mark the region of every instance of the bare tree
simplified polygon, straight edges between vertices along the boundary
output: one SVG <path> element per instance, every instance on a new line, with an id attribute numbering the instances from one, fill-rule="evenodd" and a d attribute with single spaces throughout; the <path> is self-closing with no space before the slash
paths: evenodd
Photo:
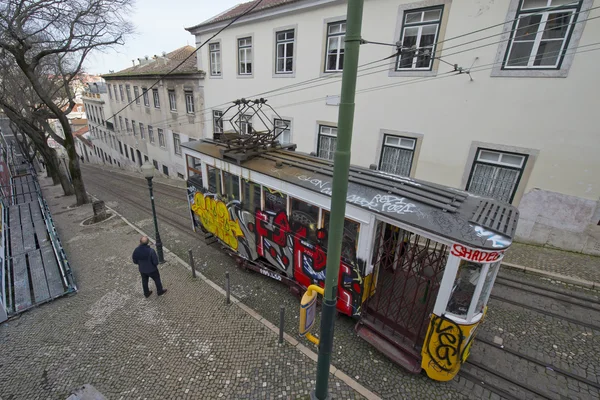
<path id="1" fill-rule="evenodd" d="M 134 0 L 0 0 L 0 49 L 10 61 L 15 63 L 21 70 L 42 102 L 59 122 L 65 135 L 64 146 L 69 157 L 69 167 L 78 205 L 86 203 L 88 199 L 82 177 L 71 128 L 67 116 L 75 105 L 75 96 L 70 86 L 83 70 L 83 64 L 90 52 L 104 50 L 117 45 L 123 45 L 123 37 L 133 32 L 132 24 L 126 19 Z M 58 77 L 62 82 L 61 86 L 67 102 L 66 107 L 61 107 L 61 101 L 57 100 L 54 86 L 44 84 L 47 77 Z"/>

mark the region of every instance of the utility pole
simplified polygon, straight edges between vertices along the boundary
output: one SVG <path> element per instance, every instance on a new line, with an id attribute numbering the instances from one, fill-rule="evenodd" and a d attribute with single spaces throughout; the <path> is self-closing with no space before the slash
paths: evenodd
<path id="1" fill-rule="evenodd" d="M 334 167 L 332 187 L 330 226 L 327 253 L 326 276 L 322 308 L 319 351 L 318 356 L 316 387 L 314 393 L 310 396 L 314 399 L 323 400 L 328 399 L 328 383 L 333 342 L 334 326 L 336 310 L 337 291 L 346 204 L 349 171 L 351 155 L 351 145 L 355 106 L 355 96 L 363 11 L 364 0 L 348 0 L 343 72 L 340 104 L 339 108 L 337 145 L 334 157 Z"/>

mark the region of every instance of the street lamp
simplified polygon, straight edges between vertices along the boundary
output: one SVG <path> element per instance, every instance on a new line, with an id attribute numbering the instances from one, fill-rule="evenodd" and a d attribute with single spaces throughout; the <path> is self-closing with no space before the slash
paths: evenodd
<path id="1" fill-rule="evenodd" d="M 163 253 L 162 244 L 158 228 L 158 224 L 156 214 L 153 193 L 153 187 L 152 180 L 154 176 L 154 166 L 147 161 L 141 166 L 143 176 L 147 179 L 151 201 L 153 217 L 155 230 L 156 244 L 156 249 L 159 263 L 164 263 L 164 257 Z"/>

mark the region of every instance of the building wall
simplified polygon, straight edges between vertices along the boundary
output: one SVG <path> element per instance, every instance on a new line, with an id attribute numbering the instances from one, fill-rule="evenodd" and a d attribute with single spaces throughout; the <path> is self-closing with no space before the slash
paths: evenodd
<path id="1" fill-rule="evenodd" d="M 365 0 L 362 37 L 371 41 L 394 43 L 399 40 L 404 11 L 408 9 L 444 5 L 437 50 L 443 61 L 435 60 L 432 71 L 393 72 L 395 59 L 366 66 L 359 70 L 351 163 L 366 166 L 379 162 L 383 133 L 393 133 L 418 139 L 410 175 L 417 178 L 461 188 L 466 187 L 478 146 L 505 151 L 512 150 L 528 157 L 512 203 L 520 207 L 521 215 L 517 236 L 522 241 L 600 254 L 600 179 L 597 173 L 600 168 L 600 142 L 597 138 L 596 122 L 590 117 L 600 105 L 595 86 L 589 83 L 596 80 L 596 61 L 600 61 L 600 52 L 577 53 L 577 47 L 593 44 L 600 35 L 599 20 L 576 23 L 561 71 L 504 74 L 499 68 L 512 24 L 501 24 L 512 19 L 519 1 L 463 0 Z M 203 85 L 207 102 L 205 117 L 204 137 L 212 137 L 212 109 L 225 110 L 224 103 L 323 76 L 332 78 L 264 95 L 279 114 L 292 121 L 292 140 L 302 152 L 316 152 L 319 123 L 336 126 L 339 108 L 326 103 L 325 97 L 340 95 L 340 77 L 324 73 L 327 22 L 345 19 L 346 2 L 330 1 L 306 1 L 287 7 L 280 7 L 235 24 L 219 35 L 222 58 L 222 77 L 210 77 L 209 46 L 201 48 L 198 68 L 208 71 Z M 285 77 L 274 75 L 275 32 L 285 28 L 296 29 L 294 74 Z M 237 38 L 253 37 L 253 72 L 250 77 L 237 75 Z M 359 66 L 393 55 L 394 47 L 371 44 L 362 44 Z M 214 29 L 196 32 L 196 44 L 201 43 L 214 33 Z M 600 16 L 600 9 L 581 13 L 581 20 Z M 456 74 L 448 63 L 477 72 Z M 500 25 L 460 38 L 454 37 L 494 25 Z M 599 3 L 591 0 L 584 0 L 583 10 Z"/>

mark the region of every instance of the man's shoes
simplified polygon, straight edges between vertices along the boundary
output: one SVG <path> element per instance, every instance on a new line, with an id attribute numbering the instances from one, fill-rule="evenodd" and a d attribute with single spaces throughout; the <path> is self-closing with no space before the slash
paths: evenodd
<path id="1" fill-rule="evenodd" d="M 161 296 L 167 292 L 167 289 L 165 289 L 161 292 L 158 292 L 157 295 L 160 296 Z"/>
<path id="2" fill-rule="evenodd" d="M 150 292 L 146 295 L 145 293 L 145 297 L 147 298 L 151 296 L 149 295 L 152 295 L 153 291 L 148 291 Z"/>

